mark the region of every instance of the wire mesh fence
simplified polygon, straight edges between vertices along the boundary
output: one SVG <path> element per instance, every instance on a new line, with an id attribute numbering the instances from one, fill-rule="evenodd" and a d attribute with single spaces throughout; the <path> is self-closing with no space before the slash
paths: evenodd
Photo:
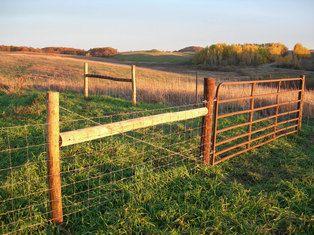
<path id="1" fill-rule="evenodd" d="M 188 167 L 192 169 L 200 159 L 200 132 L 202 127 L 201 118 L 172 123 L 168 123 L 125 133 L 101 139 L 87 142 L 62 148 L 61 157 L 62 200 L 65 223 L 72 225 L 77 218 L 77 214 L 99 206 L 110 207 L 114 202 L 122 204 L 127 200 L 127 189 L 136 185 L 145 183 L 146 179 L 154 175 L 170 174 L 174 170 L 181 167 Z M 1 128 L 1 166 L 0 172 L 1 176 L 0 199 L 1 233 L 30 233 L 49 230 L 53 231 L 54 227 L 51 218 L 52 211 L 50 206 L 47 163 L 47 124 L 35 125 L 8 127 Z M 94 117 L 86 117 L 82 114 L 78 114 L 64 107 L 60 107 L 61 116 L 60 129 L 65 131 L 103 124 L 107 124 L 128 119 L 169 112 L 186 110 L 195 108 L 195 104 L 175 107 L 165 108 Z M 201 102 L 196 106 L 202 106 Z"/>
<path id="2" fill-rule="evenodd" d="M 0 153 L 1 157 L 0 178 L 1 183 L 0 190 L 0 232 L 3 233 L 24 231 L 26 233 L 34 227 L 44 227 L 49 220 L 49 203 L 47 181 L 46 139 L 46 125 L 29 125 L 27 126 L 4 127 L 0 129 Z"/>
<path id="3" fill-rule="evenodd" d="M 128 202 L 130 189 L 145 188 L 146 181 L 153 181 L 157 178 L 174 174 L 179 169 L 186 168 L 192 171 L 202 159 L 201 152 L 201 130 L 205 127 L 201 117 L 177 122 L 171 122 L 136 130 L 128 131 L 124 133 L 61 148 L 61 158 L 62 199 L 64 222 L 65 226 L 75 231 L 75 227 L 86 215 L 95 216 L 90 211 L 108 211 L 123 207 Z M 0 128 L 0 182 L 0 233 L 34 233 L 46 231 L 53 231 L 57 227 L 52 223 L 50 206 L 47 161 L 47 123 L 40 124 L 6 127 Z M 60 131 L 64 132 L 137 118 L 160 114 L 176 112 L 203 107 L 204 103 L 200 102 L 181 106 L 156 108 L 105 115 L 86 115 L 83 109 L 79 112 L 74 111 L 63 104 L 60 108 Z M 245 101 L 241 103 L 235 102 L 228 103 L 221 109 L 222 113 L 235 112 L 248 109 L 250 103 Z M 224 122 L 222 128 L 243 122 L 242 115 Z M 304 125 L 312 125 L 312 118 L 307 112 L 303 114 Z M 223 95 L 230 98 L 241 94 L 227 90 Z M 268 104 L 264 99 L 256 102 L 258 108 Z M 275 102 L 277 97 L 268 97 L 268 102 Z M 266 112 L 257 116 L 272 115 Z M 266 87 L 259 87 L 261 94 Z M 242 87 L 243 94 L 249 90 Z M 304 108 L 308 108 L 306 102 Z"/>

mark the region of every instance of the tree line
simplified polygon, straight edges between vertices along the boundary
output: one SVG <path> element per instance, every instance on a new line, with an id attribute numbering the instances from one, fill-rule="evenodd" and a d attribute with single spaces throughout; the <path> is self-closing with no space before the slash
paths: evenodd
<path id="1" fill-rule="evenodd" d="M 294 67 L 299 68 L 302 58 L 310 56 L 311 52 L 300 43 L 296 43 L 292 51 L 288 50 L 287 46 L 281 43 L 252 44 L 231 44 L 219 43 L 206 47 L 197 53 L 195 55 L 193 59 L 194 64 L 203 65 L 215 66 L 238 65 L 257 65 L 275 62 L 281 66 L 290 67 Z"/>
<path id="2" fill-rule="evenodd" d="M 37 48 L 21 46 L 10 46 L 0 45 L 0 51 L 5 51 L 14 52 L 18 51 L 27 52 L 48 53 L 59 54 L 80 55 L 85 56 L 89 56 L 104 57 L 116 55 L 118 52 L 118 50 L 114 48 L 110 47 L 92 48 L 88 50 L 79 49 L 75 48 L 63 47 L 51 47 Z"/>

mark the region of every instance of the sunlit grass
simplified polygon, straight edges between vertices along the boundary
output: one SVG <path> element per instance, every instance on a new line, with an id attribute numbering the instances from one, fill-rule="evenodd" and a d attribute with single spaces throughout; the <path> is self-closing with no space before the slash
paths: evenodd
<path id="1" fill-rule="evenodd" d="M 176 155 L 171 158 L 162 159 L 163 156 L 168 156 L 169 152 L 139 143 L 125 136 L 119 136 L 67 147 L 61 150 L 64 213 L 66 215 L 64 225 L 59 227 L 50 226 L 44 221 L 50 218 L 45 212 L 49 210 L 47 192 L 38 192 L 47 189 L 46 170 L 46 151 L 44 145 L 1 155 L 0 169 L 11 166 L 21 166 L 13 169 L 11 174 L 1 171 L 0 200 L 21 196 L 13 203 L 1 203 L 0 214 L 29 205 L 40 204 L 20 213 L 16 213 L 12 216 L 1 216 L 1 234 L 10 230 L 24 229 L 24 233 L 66 232 L 75 233 L 197 233 L 242 233 L 246 234 L 259 233 L 310 233 L 312 228 L 313 206 L 312 200 L 313 182 L 313 123 L 304 123 L 303 130 L 300 134 L 280 139 L 214 167 L 205 167 L 201 164 Z M 61 94 L 61 106 L 90 118 L 98 122 L 106 122 L 105 115 L 112 114 L 144 111 L 141 115 L 159 112 L 167 106 L 141 103 L 138 107 L 133 107 L 130 102 L 108 97 L 94 96 L 85 101 L 81 94 Z M 23 95 L 15 95 L 0 94 L 0 127 L 28 124 L 45 124 L 45 92 L 28 92 Z M 183 143 L 170 148 L 178 152 L 194 148 L 193 156 L 198 157 L 199 139 L 199 119 L 183 123 L 143 130 L 133 135 L 156 145 L 169 148 L 174 143 Z M 11 148 L 44 142 L 45 126 L 35 126 L 8 131 L 1 128 L 0 149 L 7 148 L 9 139 Z M 71 129 L 93 124 L 86 120 L 76 121 L 71 120 L 80 118 L 61 109 L 62 130 Z M 15 221 L 19 222 L 12 227 L 6 225 Z M 114 120 L 129 118 L 126 114 Z M 41 225 L 26 228 L 36 222 Z M 101 178 L 92 178 L 103 174 Z M 30 193 L 35 195 L 24 197 Z M 194 132 L 187 131 L 196 128 Z M 11 163 L 6 160 L 11 159 Z"/>

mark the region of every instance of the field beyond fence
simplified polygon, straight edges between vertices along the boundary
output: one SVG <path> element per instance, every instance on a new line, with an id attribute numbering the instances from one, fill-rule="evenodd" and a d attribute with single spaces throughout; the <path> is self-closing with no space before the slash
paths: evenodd
<path id="1" fill-rule="evenodd" d="M 259 140 L 255 147 L 259 147 L 283 136 L 299 131 L 301 127 L 304 89 L 304 78 L 268 81 L 276 87 L 270 96 L 268 88 L 265 94 L 265 87 L 260 85 L 261 81 L 255 81 L 233 84 L 248 90 L 248 95 L 221 99 L 219 87 L 216 94 L 214 80 L 204 80 L 204 97 L 202 102 L 172 107 L 164 107 L 148 106 L 144 108 L 128 105 L 121 114 L 96 115 L 86 116 L 85 111 L 105 110 L 108 104 L 103 107 L 97 101 L 94 107 L 87 104 L 93 101 L 82 99 L 80 105 L 84 109 L 79 113 L 68 107 L 70 100 L 62 100 L 60 106 L 57 93 L 51 93 L 48 102 L 48 118 L 46 123 L 7 127 L 1 127 L 0 151 L 2 155 L 0 172 L 2 185 L 0 190 L 1 196 L 1 233 L 16 232 L 56 231 L 58 224 L 63 223 L 67 229 L 74 231 L 83 213 L 97 213 L 103 210 L 114 214 L 130 200 L 130 192 L 138 194 L 138 190 L 151 192 L 145 185 L 151 181 L 150 187 L 156 188 L 153 182 L 170 179 L 174 176 L 181 176 L 194 173 L 203 164 L 217 164 L 223 160 L 215 160 L 216 155 L 231 152 L 227 159 L 250 150 L 254 147 L 253 141 Z M 297 82 L 295 89 L 286 89 L 284 83 Z M 239 127 L 236 132 L 215 136 L 222 130 L 229 131 Z M 46 107 L 39 106 L 26 112 L 33 113 Z M 216 146 L 226 144 L 225 149 L 215 150 Z M 280 95 L 286 93 L 295 93 L 294 97 Z M 267 103 L 260 97 L 267 96 Z M 222 83 L 227 87 L 231 83 Z M 304 123 L 308 127 L 309 119 Z M 220 117 L 225 119 L 218 123 Z M 111 99 L 111 103 L 117 102 Z"/>
<path id="2" fill-rule="evenodd" d="M 74 91 L 81 93 L 84 91 L 84 64 L 85 60 L 64 57 L 41 55 L 5 54 L 0 53 L 0 57 L 2 61 L 2 68 L 0 68 L 0 90 L 8 94 L 12 94 L 34 89 L 39 90 Z M 170 106 L 197 103 L 201 102 L 201 97 L 203 97 L 203 77 L 212 76 L 216 78 L 216 83 L 226 81 L 247 80 L 251 80 L 288 77 L 298 77 L 302 71 L 290 71 L 276 72 L 278 69 L 263 72 L 261 76 L 250 71 L 258 71 L 258 68 L 250 68 L 248 74 L 250 75 L 240 76 L 233 72 L 229 72 L 195 71 L 190 70 L 181 72 L 174 71 L 170 72 L 163 69 L 145 68 L 137 66 L 136 73 L 137 95 L 136 93 L 137 102 L 156 103 L 162 103 Z M 89 88 L 90 96 L 105 95 L 128 100 L 132 100 L 132 87 L 127 83 L 118 83 L 114 81 L 99 79 L 90 79 Z M 100 74 L 115 78 L 132 78 L 131 67 L 127 65 L 99 62 L 89 62 L 89 72 L 93 74 Z M 305 117 L 314 117 L 314 92 L 305 85 L 304 106 L 304 113 Z M 222 96 L 227 98 L 235 97 L 240 94 L 244 96 L 250 90 L 244 89 L 240 86 L 233 86 L 222 90 Z M 271 86 L 263 86 L 264 92 L 276 92 L 276 88 Z M 313 74 L 308 77 L 307 81 L 313 80 Z M 265 98 L 262 102 L 268 102 Z M 291 95 L 287 92 L 286 96 Z"/>

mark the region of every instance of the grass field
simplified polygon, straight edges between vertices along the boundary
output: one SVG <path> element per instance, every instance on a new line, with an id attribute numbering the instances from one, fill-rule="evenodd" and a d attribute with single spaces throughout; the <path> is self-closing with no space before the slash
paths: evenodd
<path id="1" fill-rule="evenodd" d="M 19 233 L 95 233 L 99 234 L 146 233 L 237 234 L 310 234 L 313 230 L 313 204 L 314 122 L 314 91 L 305 91 L 305 119 L 301 133 L 279 139 L 267 145 L 213 167 L 206 167 L 201 164 L 199 155 L 201 118 L 158 126 L 68 147 L 61 148 L 62 186 L 65 223 L 58 228 L 50 223 L 46 163 L 46 95 L 45 90 L 57 90 L 61 92 L 60 110 L 61 132 L 102 123 L 107 123 L 147 115 L 187 109 L 195 107 L 195 74 L 184 71 L 168 71 L 156 68 L 137 68 L 139 105 L 135 107 L 130 103 L 130 88 L 120 83 L 91 80 L 91 96 L 87 101 L 83 97 L 83 59 L 35 54 L 0 53 L 0 233 L 15 231 Z M 90 65 L 90 72 L 117 77 L 130 77 L 129 65 L 92 61 Z M 202 71 L 200 77 L 213 76 L 221 80 L 235 80 L 247 77 L 231 72 Z M 247 94 L 250 90 L 243 87 L 235 87 L 223 91 L 223 95 L 234 97 Z M 267 87 L 256 87 L 257 92 L 269 92 L 275 88 Z M 222 123 L 222 127 L 227 124 L 237 121 L 232 119 Z M 264 105 L 275 97 L 259 101 Z M 202 81 L 199 85 L 199 96 L 202 97 Z M 253 68 L 245 71 L 251 73 Z"/>
<path id="2" fill-rule="evenodd" d="M 48 90 L 51 89 L 61 91 L 74 91 L 82 93 L 83 89 L 83 63 L 87 61 L 89 62 L 89 72 L 96 73 L 117 77 L 131 78 L 131 73 L 129 65 L 105 62 L 88 61 L 87 59 L 56 56 L 49 56 L 41 54 L 0 53 L 0 90 L 8 94 L 18 92 L 24 89 Z M 161 103 L 169 105 L 178 105 L 195 103 L 195 70 L 190 69 L 169 71 L 165 69 L 137 67 L 136 71 L 137 83 L 137 92 L 138 100 L 151 103 Z M 260 79 L 265 77 L 267 73 L 271 73 L 273 77 L 298 77 L 302 71 L 268 68 L 242 68 L 236 72 L 199 71 L 199 78 L 198 89 L 200 100 L 202 96 L 203 82 L 203 77 L 210 76 L 216 78 L 217 84 L 222 81 L 236 80 Z M 89 86 L 91 95 L 109 95 L 113 97 L 122 98 L 129 100 L 131 99 L 131 88 L 129 84 L 94 79 L 90 79 Z M 306 116 L 314 117 L 314 93 L 312 89 L 305 92 L 305 104 L 304 109 Z M 225 95 L 234 97 L 240 94 L 244 96 L 242 87 L 235 87 L 225 91 Z M 274 90 L 274 88 L 263 88 L 264 92 Z M 309 73 L 307 79 L 313 79 L 313 75 Z"/>
<path id="3" fill-rule="evenodd" d="M 190 151 L 195 158 L 186 159 L 135 141 L 125 136 L 119 136 L 64 148 L 61 152 L 64 212 L 66 221 L 62 227 L 44 225 L 47 218 L 47 196 L 45 146 L 40 146 L 3 154 L 1 158 L 1 168 L 12 167 L 6 171 L 1 171 L 0 197 L 4 201 L 12 197 L 17 198 L 0 205 L 1 233 L 11 230 L 24 229 L 25 233 L 51 232 L 60 233 L 123 233 L 208 233 L 275 234 L 305 233 L 310 234 L 313 229 L 313 151 L 313 123 L 309 122 L 304 123 L 303 130 L 300 134 L 277 140 L 270 144 L 214 167 L 205 167 L 198 163 L 199 133 L 200 119 L 168 125 L 145 129 L 138 133 L 130 134 L 156 145 L 166 147 L 185 154 Z M 7 147 L 6 143 L 9 139 L 11 148 L 42 143 L 44 126 L 17 127 L 9 130 L 2 127 L 29 124 L 45 124 L 45 92 L 27 92 L 23 94 L 0 94 L 1 122 L 1 150 Z M 131 110 L 136 116 L 151 113 L 164 112 L 166 107 L 162 105 L 141 104 L 137 107 L 132 107 L 130 102 L 112 98 L 95 96 L 86 102 L 81 95 L 68 93 L 61 95 L 61 106 L 99 122 L 108 122 L 130 117 Z M 62 131 L 92 124 L 67 111 L 61 110 Z M 110 120 L 103 116 L 113 113 L 126 113 L 121 116 L 111 116 Z M 10 226 L 6 225 L 18 219 L 18 223 Z M 12 210 L 20 210 L 19 213 L 7 213 Z M 36 222 L 38 226 L 26 228 Z"/>

